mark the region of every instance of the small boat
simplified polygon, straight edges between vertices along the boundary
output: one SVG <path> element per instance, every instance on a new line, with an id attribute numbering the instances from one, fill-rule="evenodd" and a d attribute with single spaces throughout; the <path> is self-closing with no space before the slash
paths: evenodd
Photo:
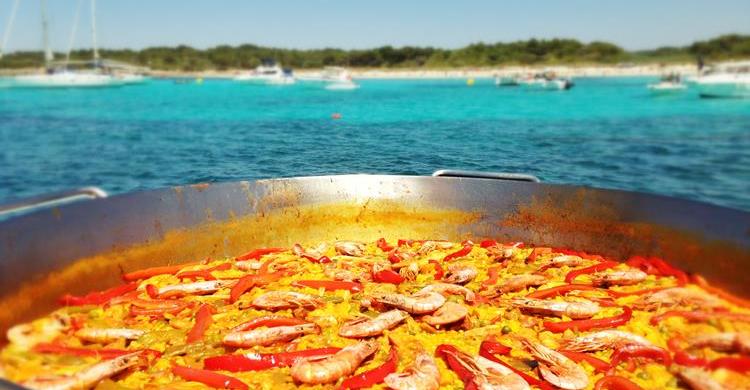
<path id="1" fill-rule="evenodd" d="M 520 85 L 534 89 L 549 90 L 567 90 L 573 87 L 573 81 L 567 78 L 557 77 L 554 72 L 543 72 L 520 80 Z"/>
<path id="2" fill-rule="evenodd" d="M 701 97 L 710 98 L 750 98 L 750 61 L 744 61 L 740 62 L 730 62 L 718 64 L 709 68 L 700 75 L 691 80 Z"/>
<path id="3" fill-rule="evenodd" d="M 498 75 L 495 75 L 494 80 L 496 86 L 501 87 L 508 87 L 519 86 L 519 75 L 506 75 L 502 76 Z"/>
<path id="4" fill-rule="evenodd" d="M 113 76 L 92 71 L 71 71 L 67 69 L 53 69 L 44 74 L 21 75 L 14 78 L 13 82 L 13 86 L 19 87 L 40 88 L 67 88 L 90 87 L 106 87 L 110 86 L 121 85 Z"/>
<path id="5" fill-rule="evenodd" d="M 326 84 L 324 88 L 328 90 L 350 90 L 359 88 L 359 85 L 353 81 L 350 73 L 347 69 L 340 67 L 331 67 L 325 67 L 322 72 L 308 76 L 299 77 L 300 81 L 315 83 L 324 83 Z"/>
<path id="6" fill-rule="evenodd" d="M 683 83 L 680 75 L 675 73 L 671 73 L 663 76 L 658 83 L 648 84 L 647 88 L 654 94 L 661 95 L 671 94 L 681 92 L 686 90 L 687 86 Z"/>
<path id="7" fill-rule="evenodd" d="M 256 69 L 250 72 L 238 75 L 234 79 L 234 81 L 255 84 L 278 85 L 285 85 L 294 84 L 296 80 L 291 69 L 285 69 L 283 68 L 273 60 L 264 60 Z"/>

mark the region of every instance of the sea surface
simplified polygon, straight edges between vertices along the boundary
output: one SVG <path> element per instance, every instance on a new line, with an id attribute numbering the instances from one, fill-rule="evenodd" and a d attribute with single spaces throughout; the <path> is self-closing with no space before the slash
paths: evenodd
<path id="1" fill-rule="evenodd" d="M 329 91 L 315 85 L 257 86 L 238 84 L 228 80 L 207 80 L 201 84 L 156 80 L 144 85 L 99 89 L 0 89 L 0 201 L 93 184 L 113 193 L 199 182 L 215 182 L 263 178 L 356 173 L 426 175 L 443 168 L 531 173 L 545 181 L 649 192 L 687 198 L 750 211 L 750 100 L 700 99 L 693 91 L 673 96 L 652 96 L 645 87 L 650 78 L 578 78 L 570 91 L 535 91 L 512 87 L 498 88 L 487 78 L 469 87 L 464 80 L 360 80 L 361 88 L 350 91 Z"/>

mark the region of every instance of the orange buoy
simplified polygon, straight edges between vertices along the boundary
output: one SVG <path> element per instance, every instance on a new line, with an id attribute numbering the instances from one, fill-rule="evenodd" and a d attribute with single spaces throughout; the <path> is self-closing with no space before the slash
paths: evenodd
<path id="1" fill-rule="evenodd" d="M 331 116 L 331 118 L 335 120 L 343 118 L 341 117 L 343 116 L 339 113 L 333 113 Z"/>

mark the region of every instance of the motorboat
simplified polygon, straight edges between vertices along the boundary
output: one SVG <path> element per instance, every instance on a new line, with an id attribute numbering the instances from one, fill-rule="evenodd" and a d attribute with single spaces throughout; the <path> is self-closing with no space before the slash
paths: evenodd
<path id="1" fill-rule="evenodd" d="M 712 98 L 750 98 L 750 61 L 744 61 L 740 62 L 731 62 L 721 63 L 710 67 L 699 75 L 691 80 L 701 97 Z"/>
<path id="2" fill-rule="evenodd" d="M 499 87 L 508 87 L 519 86 L 519 76 L 514 74 L 501 76 L 496 74 L 494 78 L 495 85 Z"/>
<path id="3" fill-rule="evenodd" d="M 320 73 L 302 77 L 298 77 L 301 81 L 315 83 L 325 83 L 325 89 L 330 90 L 350 90 L 359 88 L 359 85 L 352 80 L 351 73 L 346 68 L 330 66 L 325 68 Z"/>
<path id="4" fill-rule="evenodd" d="M 669 94 L 678 93 L 683 91 L 687 89 L 687 87 L 682 81 L 682 77 L 678 74 L 673 73 L 666 75 L 662 76 L 659 82 L 655 83 L 648 84 L 647 88 L 654 94 L 662 95 Z"/>
<path id="5" fill-rule="evenodd" d="M 554 72 L 543 72 L 520 80 L 520 85 L 534 89 L 549 90 L 567 90 L 573 87 L 572 79 L 557 77 Z"/>
<path id="6" fill-rule="evenodd" d="M 294 84 L 296 80 L 291 69 L 284 69 L 277 63 L 275 61 L 265 60 L 263 63 L 250 72 L 238 75 L 234 79 L 234 81 L 246 83 L 256 84 L 285 85 Z"/>

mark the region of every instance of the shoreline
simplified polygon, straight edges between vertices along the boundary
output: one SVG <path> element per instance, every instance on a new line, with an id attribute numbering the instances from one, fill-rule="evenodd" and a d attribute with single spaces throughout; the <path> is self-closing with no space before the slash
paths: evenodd
<path id="1" fill-rule="evenodd" d="M 546 71 L 550 71 L 564 77 L 616 77 L 639 76 L 657 76 L 668 73 L 678 73 L 685 76 L 697 75 L 697 67 L 693 64 L 680 64 L 666 65 L 650 64 L 648 65 L 614 65 L 610 66 L 594 65 L 523 66 L 514 66 L 494 68 L 478 68 L 474 67 L 442 69 L 424 69 L 414 68 L 410 69 L 356 68 L 349 68 L 352 78 L 357 79 L 451 79 L 474 78 L 491 78 L 495 76 L 506 76 L 531 74 Z M 223 71 L 211 70 L 190 72 L 182 71 L 151 70 L 148 74 L 155 78 L 193 78 L 216 79 L 230 79 L 249 70 L 245 69 L 232 69 Z M 21 69 L 0 69 L 0 76 L 11 76 L 42 72 L 43 68 L 25 68 Z M 303 69 L 293 71 L 297 76 L 309 76 L 319 73 L 322 69 Z"/>

